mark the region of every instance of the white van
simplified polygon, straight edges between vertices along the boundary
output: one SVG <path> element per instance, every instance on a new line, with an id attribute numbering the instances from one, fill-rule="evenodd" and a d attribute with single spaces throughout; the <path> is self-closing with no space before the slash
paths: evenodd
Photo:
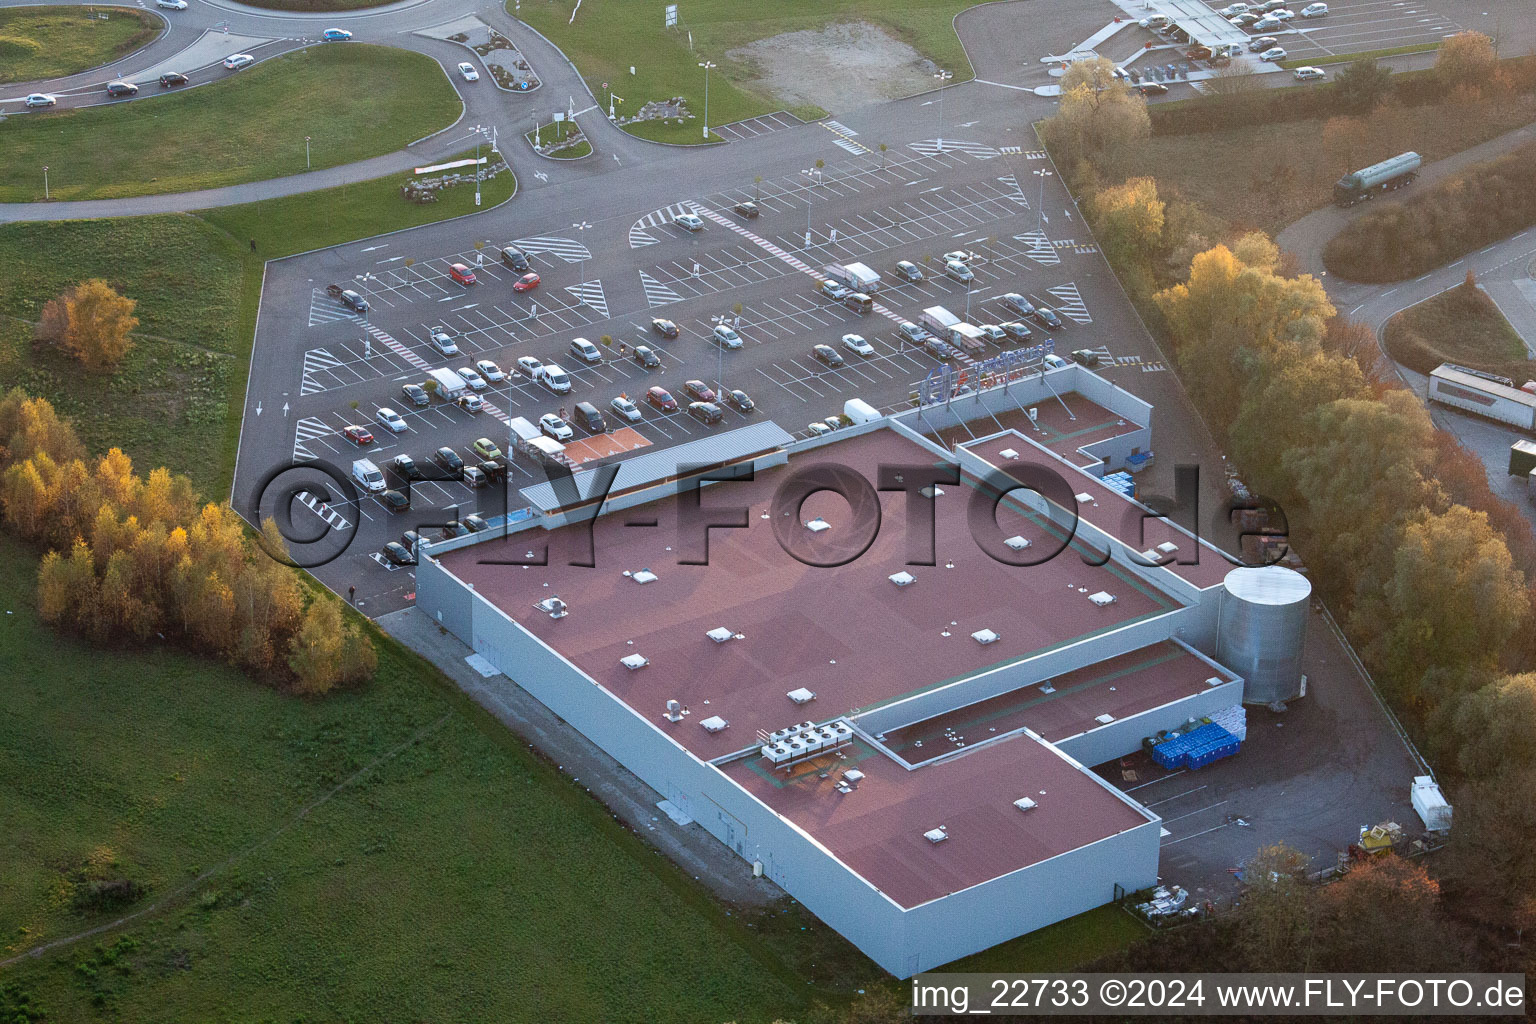
<path id="1" fill-rule="evenodd" d="M 369 492 L 383 492 L 386 488 L 385 477 L 375 463 L 367 459 L 354 460 L 352 474 L 356 482 Z"/>
<path id="2" fill-rule="evenodd" d="M 572 381 L 568 374 L 557 363 L 547 363 L 542 365 L 537 374 L 536 379 L 551 391 L 557 394 L 569 393 L 572 389 Z"/>

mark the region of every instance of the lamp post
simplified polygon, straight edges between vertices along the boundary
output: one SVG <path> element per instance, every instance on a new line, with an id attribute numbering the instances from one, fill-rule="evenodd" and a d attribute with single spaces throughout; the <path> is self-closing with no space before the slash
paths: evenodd
<path id="1" fill-rule="evenodd" d="M 364 293 L 364 307 L 363 315 L 365 358 L 371 357 L 371 338 L 367 331 L 369 311 L 371 310 L 371 303 L 369 299 L 369 290 L 368 283 L 375 278 L 371 271 L 360 275 L 355 275 L 355 280 L 362 284 Z"/>
<path id="2" fill-rule="evenodd" d="M 809 250 L 811 243 L 811 215 L 813 187 L 821 181 L 822 173 L 819 168 L 802 169 L 800 173 L 807 179 L 807 215 L 806 246 Z"/>
<path id="3" fill-rule="evenodd" d="M 945 82 L 953 77 L 952 73 L 946 70 L 940 69 L 934 73 L 934 77 L 940 81 L 937 102 L 938 109 L 939 129 L 937 143 L 937 151 L 943 153 L 942 129 L 943 124 L 942 111 L 942 100 Z"/>
<path id="4" fill-rule="evenodd" d="M 578 232 L 578 243 L 580 243 L 581 234 L 592 227 L 588 221 L 577 222 L 572 224 L 572 228 Z M 588 250 L 582 244 L 582 253 L 580 262 L 581 266 L 581 283 L 584 292 L 585 278 L 585 261 Z"/>
<path id="5" fill-rule="evenodd" d="M 1043 232 L 1043 194 L 1046 178 L 1053 176 L 1053 172 L 1048 169 L 1039 169 L 1032 172 L 1039 178 L 1040 182 L 1039 198 L 1037 210 L 1037 233 Z"/>
<path id="6" fill-rule="evenodd" d="M 725 389 L 723 378 L 723 357 L 724 345 L 721 339 L 717 337 L 714 344 L 717 349 L 717 390 L 716 398 L 722 402 Z M 730 318 L 723 313 L 712 318 L 717 326 L 725 326 Z"/>
<path id="7" fill-rule="evenodd" d="M 49 166 L 44 164 L 42 170 L 43 170 L 45 182 L 45 201 L 50 200 L 48 177 Z"/>
<path id="8" fill-rule="evenodd" d="M 704 141 L 708 140 L 709 132 L 708 123 L 709 119 L 708 106 L 708 95 L 709 71 L 717 66 L 714 62 L 708 61 L 701 61 L 698 65 L 705 70 L 705 100 L 703 134 Z"/>
<path id="9" fill-rule="evenodd" d="M 310 145 L 311 141 L 311 137 L 307 136 L 305 138 L 306 150 L 306 171 L 311 170 L 311 150 Z"/>

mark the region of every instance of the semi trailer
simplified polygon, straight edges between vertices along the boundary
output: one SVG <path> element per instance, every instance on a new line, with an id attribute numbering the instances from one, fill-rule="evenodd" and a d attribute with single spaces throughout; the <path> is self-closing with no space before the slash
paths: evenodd
<path id="1" fill-rule="evenodd" d="M 1334 185 L 1334 201 L 1337 206 L 1348 207 L 1382 192 L 1391 191 L 1406 186 L 1415 180 L 1422 161 L 1416 152 L 1406 152 L 1344 176 Z"/>
<path id="2" fill-rule="evenodd" d="M 1431 372 L 1427 388 L 1427 399 L 1513 426 L 1528 432 L 1536 430 L 1536 383 L 1529 383 L 1524 387 L 1516 387 L 1512 379 L 1445 362 Z"/>

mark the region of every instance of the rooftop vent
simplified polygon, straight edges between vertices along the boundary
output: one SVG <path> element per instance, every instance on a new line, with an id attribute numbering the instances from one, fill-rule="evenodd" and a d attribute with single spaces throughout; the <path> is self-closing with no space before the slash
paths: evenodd
<path id="1" fill-rule="evenodd" d="M 1034 799 L 1027 797 L 1023 797 L 1012 802 L 1014 806 L 1022 811 L 1027 811 L 1036 808 L 1038 805 Z"/>
<path id="2" fill-rule="evenodd" d="M 1018 451 L 1012 448 L 1008 448 L 999 452 L 999 455 L 1004 458 L 1011 460 L 1016 460 L 1020 457 Z"/>
<path id="3" fill-rule="evenodd" d="M 630 670 L 635 670 L 646 667 L 649 663 L 645 656 L 638 654 L 632 654 L 620 659 L 620 664 Z"/>
<path id="4" fill-rule="evenodd" d="M 625 571 L 624 575 L 628 576 L 635 582 L 639 584 L 644 584 L 655 581 L 659 577 L 648 568 L 633 572 Z"/>
<path id="5" fill-rule="evenodd" d="M 1097 606 L 1104 607 L 1114 603 L 1117 599 L 1115 596 L 1105 591 L 1100 591 L 1093 594 L 1089 595 L 1089 600 Z"/>
<path id="6" fill-rule="evenodd" d="M 1166 541 L 1156 546 L 1156 550 L 1164 554 L 1171 554 L 1179 550 L 1178 545 L 1171 541 Z"/>
<path id="7" fill-rule="evenodd" d="M 1051 694 L 1057 691 L 1049 680 L 1044 680 L 1040 685 L 1041 692 L 1044 694 Z"/>
<path id="8" fill-rule="evenodd" d="M 948 838 L 945 828 L 941 826 L 927 831 L 923 834 L 926 839 L 935 844 L 942 842 Z"/>
<path id="9" fill-rule="evenodd" d="M 725 730 L 729 725 L 728 721 L 717 715 L 704 719 L 699 723 L 704 730 L 712 734 L 716 734 Z"/>
<path id="10" fill-rule="evenodd" d="M 843 774 L 841 778 L 853 788 L 857 788 L 858 784 L 865 778 L 865 774 L 861 771 L 856 769 L 848 769 Z"/>
<path id="11" fill-rule="evenodd" d="M 818 533 L 831 529 L 830 525 L 821 517 L 817 517 L 816 519 L 805 522 L 805 527 L 813 533 Z"/>
<path id="12" fill-rule="evenodd" d="M 1108 713 L 1097 715 L 1095 720 L 1101 724 L 1109 724 L 1116 720 L 1113 715 Z"/>
<path id="13" fill-rule="evenodd" d="M 688 711 L 675 699 L 669 699 L 666 703 L 666 710 L 665 717 L 670 721 L 675 723 L 681 721 Z"/>
<path id="14" fill-rule="evenodd" d="M 935 498 L 944 494 L 944 490 L 936 485 L 931 485 L 921 489 L 920 493 L 929 498 Z"/>
<path id="15" fill-rule="evenodd" d="M 1222 677 L 1214 676 L 1206 679 L 1205 681 L 1208 686 L 1215 687 L 1222 685 L 1226 681 L 1221 678 Z"/>
<path id="16" fill-rule="evenodd" d="M 1085 491 L 1074 495 L 1076 501 L 1080 504 L 1091 504 L 1095 502 L 1093 494 Z"/>
<path id="17" fill-rule="evenodd" d="M 568 607 L 565 602 L 556 596 L 551 596 L 535 603 L 534 607 L 541 611 L 546 612 L 552 619 L 559 619 L 565 617 L 568 613 Z"/>
<path id="18" fill-rule="evenodd" d="M 1000 637 L 996 632 L 990 629 L 982 629 L 971 634 L 972 638 L 982 645 L 987 645 L 996 642 Z"/>
<path id="19" fill-rule="evenodd" d="M 916 577 L 904 570 L 888 576 L 889 580 L 899 587 L 904 587 L 916 582 Z"/>
<path id="20" fill-rule="evenodd" d="M 808 703 L 816 698 L 816 694 L 807 688 L 801 687 L 788 692 L 786 696 L 799 706 Z"/>
<path id="21" fill-rule="evenodd" d="M 723 643 L 730 640 L 743 638 L 741 634 L 737 634 L 725 627 L 717 627 L 708 631 L 706 635 L 712 640 L 717 643 Z"/>
<path id="22" fill-rule="evenodd" d="M 1030 546 L 1031 542 L 1026 538 L 1021 535 L 1015 535 L 1004 540 L 1004 544 L 1011 549 L 1015 551 L 1020 551 Z"/>

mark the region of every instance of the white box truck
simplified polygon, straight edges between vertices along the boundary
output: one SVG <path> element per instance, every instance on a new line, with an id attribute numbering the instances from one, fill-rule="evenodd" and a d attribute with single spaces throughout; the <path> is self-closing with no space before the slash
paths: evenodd
<path id="1" fill-rule="evenodd" d="M 865 264 L 859 263 L 851 263 L 845 265 L 831 264 L 824 266 L 822 272 L 825 277 L 835 281 L 856 292 L 872 295 L 878 291 L 881 279 L 879 274 Z"/>
<path id="2" fill-rule="evenodd" d="M 428 370 L 428 377 L 437 383 L 437 392 L 440 397 L 448 401 L 455 401 L 468 390 L 468 384 L 453 370 L 443 368 Z"/>
<path id="3" fill-rule="evenodd" d="M 353 479 L 366 490 L 375 493 L 384 491 L 386 487 L 385 477 L 376 464 L 368 459 L 354 460 L 352 471 Z"/>

